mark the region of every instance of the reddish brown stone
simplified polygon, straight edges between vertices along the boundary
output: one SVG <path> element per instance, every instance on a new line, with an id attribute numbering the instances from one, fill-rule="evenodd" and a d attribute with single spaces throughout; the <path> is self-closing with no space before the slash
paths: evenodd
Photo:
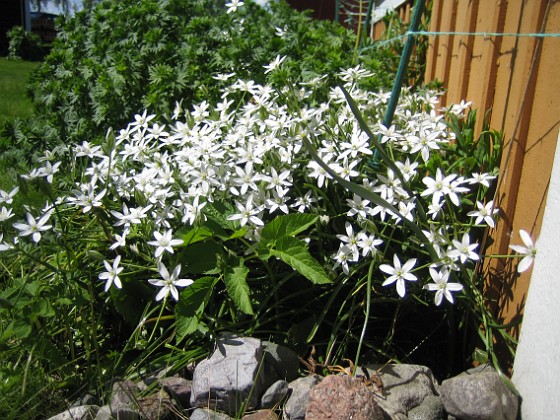
<path id="1" fill-rule="evenodd" d="M 259 410 L 253 413 L 248 414 L 242 417 L 242 420 L 278 420 L 278 417 L 274 411 L 275 410 L 267 409 L 262 409 L 264 410 Z"/>
<path id="2" fill-rule="evenodd" d="M 362 380 L 355 379 L 347 375 L 332 375 L 326 377 L 323 381 L 310 390 L 305 420 L 345 420 L 349 419 L 358 420 L 381 420 L 384 418 L 383 413 L 374 398 L 374 394 L 366 385 Z"/>

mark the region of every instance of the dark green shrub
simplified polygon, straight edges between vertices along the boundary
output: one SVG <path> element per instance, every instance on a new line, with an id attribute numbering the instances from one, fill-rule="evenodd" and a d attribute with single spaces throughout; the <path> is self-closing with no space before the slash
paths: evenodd
<path id="1" fill-rule="evenodd" d="M 216 99 L 227 82 L 214 79 L 218 74 L 234 73 L 237 78 L 253 80 L 258 83 L 273 82 L 270 77 L 300 81 L 326 74 L 334 81 L 334 74 L 339 68 L 353 66 L 355 35 L 335 23 L 313 20 L 307 15 L 295 11 L 283 2 L 271 2 L 269 10 L 249 1 L 234 13 L 227 14 L 222 1 L 208 0 L 185 1 L 181 0 L 103 1 L 89 14 L 82 12 L 64 22 L 51 53 L 35 74 L 30 89 L 36 104 L 36 110 L 56 132 L 58 138 L 78 141 L 104 134 L 109 126 L 122 126 L 136 113 L 145 108 L 159 115 L 171 113 L 177 100 L 188 106 L 195 101 Z M 375 51 L 361 60 L 365 67 L 380 74 L 373 84 L 388 85 L 395 60 L 395 55 Z M 287 56 L 282 72 L 266 76 L 263 67 L 279 56 Z"/>
<path id="2" fill-rule="evenodd" d="M 8 58 L 13 59 L 21 59 L 33 61 L 39 61 L 44 58 L 46 51 L 41 44 L 40 38 L 36 34 L 26 31 L 22 26 L 16 26 L 7 32 L 7 36 L 9 40 L 9 53 Z"/>

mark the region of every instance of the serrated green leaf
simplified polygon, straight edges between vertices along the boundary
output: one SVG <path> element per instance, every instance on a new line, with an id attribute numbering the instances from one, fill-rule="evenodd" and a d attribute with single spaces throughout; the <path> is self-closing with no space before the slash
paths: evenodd
<path id="1" fill-rule="evenodd" d="M 270 249 L 270 254 L 277 257 L 292 267 L 314 284 L 324 284 L 332 282 L 319 262 L 309 254 L 306 243 L 293 237 L 284 236 L 276 241 L 276 248 Z"/>
<path id="2" fill-rule="evenodd" d="M 237 222 L 227 220 L 228 216 L 235 213 L 235 208 L 231 204 L 215 201 L 206 205 L 203 210 L 208 219 L 213 221 L 217 223 L 222 228 L 231 230 L 235 230 L 237 226 Z"/>
<path id="3" fill-rule="evenodd" d="M 175 308 L 177 336 L 177 342 L 181 342 L 185 337 L 193 333 L 199 329 L 199 320 L 211 296 L 218 279 L 212 276 L 208 276 L 197 279 L 190 287 L 184 289 L 180 294 L 180 298 Z"/>
<path id="4" fill-rule="evenodd" d="M 198 242 L 189 246 L 184 252 L 180 254 L 180 262 L 183 264 L 185 272 L 189 273 L 200 274 L 204 273 L 205 274 L 215 269 L 217 265 L 218 257 L 223 251 L 221 246 L 214 240 L 205 240 L 207 241 Z"/>
<path id="5" fill-rule="evenodd" d="M 180 238 L 184 241 L 184 245 L 187 246 L 207 239 L 212 236 L 212 232 L 204 227 L 196 227 L 191 229 L 184 233 L 179 231 Z"/>
<path id="6" fill-rule="evenodd" d="M 229 236 L 228 235 L 227 240 L 230 240 L 243 237 L 246 233 L 247 232 L 247 228 L 243 228 L 239 229 Z"/>
<path id="7" fill-rule="evenodd" d="M 253 315 L 253 310 L 250 299 L 250 291 L 246 279 L 249 269 L 244 264 L 244 260 L 241 258 L 237 260 L 236 265 L 227 265 L 224 279 L 228 293 L 233 300 L 237 308 L 248 315 Z"/>
<path id="8" fill-rule="evenodd" d="M 276 218 L 265 226 L 263 228 L 261 232 L 261 238 L 258 246 L 266 246 L 267 243 L 271 243 L 285 236 L 294 236 L 304 231 L 317 221 L 318 216 L 316 215 L 301 213 L 296 213 L 292 214 L 282 215 Z"/>

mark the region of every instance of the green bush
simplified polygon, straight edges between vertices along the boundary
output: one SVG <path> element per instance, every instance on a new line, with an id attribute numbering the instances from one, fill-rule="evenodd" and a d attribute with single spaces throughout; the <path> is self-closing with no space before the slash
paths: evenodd
<path id="1" fill-rule="evenodd" d="M 22 26 L 16 26 L 7 32 L 7 34 L 9 41 L 9 53 L 8 58 L 13 59 L 21 59 L 33 61 L 39 61 L 43 59 L 46 51 L 41 44 L 40 38 L 36 34 L 26 31 Z"/>
<path id="2" fill-rule="evenodd" d="M 256 83 L 293 83 L 311 81 L 320 75 L 327 75 L 332 86 L 336 71 L 355 65 L 352 61 L 355 44 L 355 34 L 332 22 L 312 20 L 308 15 L 292 10 L 285 2 L 271 2 L 269 10 L 249 1 L 234 13 L 228 14 L 223 1 L 207 0 L 187 1 L 179 0 L 103 1 L 89 14 L 82 12 L 64 22 L 50 55 L 34 75 L 30 90 L 35 100 L 36 110 L 55 131 L 58 138 L 72 142 L 91 140 L 96 136 L 105 134 L 107 127 L 124 125 L 131 116 L 145 108 L 158 115 L 171 114 L 176 101 L 181 101 L 185 108 L 200 100 L 216 100 L 229 82 L 219 76 L 234 73 L 236 78 L 251 79 Z M 364 67 L 377 73 L 369 88 L 389 86 L 397 55 L 375 50 L 361 60 Z M 281 73 L 264 74 L 263 67 L 279 56 L 287 56 Z M 324 100 L 328 91 L 327 86 L 322 92 Z"/>

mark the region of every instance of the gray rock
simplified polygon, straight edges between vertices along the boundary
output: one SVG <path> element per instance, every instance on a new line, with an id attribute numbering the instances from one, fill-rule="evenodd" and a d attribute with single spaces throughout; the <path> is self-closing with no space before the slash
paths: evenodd
<path id="1" fill-rule="evenodd" d="M 262 394 L 265 388 L 264 371 L 261 367 L 263 360 L 263 348 L 260 340 L 253 338 L 226 335 L 219 338 L 217 348 L 209 359 L 204 360 L 196 366 L 193 376 L 190 402 L 192 407 L 206 407 L 232 414 L 237 413 L 242 407 L 248 411 L 257 408 Z"/>
<path id="2" fill-rule="evenodd" d="M 49 418 L 49 420 L 93 420 L 100 407 L 96 405 L 81 405 L 83 406 L 72 407 L 65 411 Z"/>
<path id="3" fill-rule="evenodd" d="M 277 405 L 287 396 L 289 389 L 289 385 L 287 381 L 281 379 L 277 381 L 269 387 L 261 397 L 261 408 L 272 408 Z"/>
<path id="4" fill-rule="evenodd" d="M 440 397 L 435 395 L 433 396 L 427 396 L 422 403 L 418 406 L 409 410 L 408 415 L 408 420 L 447 420 L 447 414 L 444 407 Z"/>
<path id="5" fill-rule="evenodd" d="M 101 407 L 97 413 L 95 420 L 140 420 L 140 415 L 133 408 L 128 405 L 115 406 L 106 405 Z"/>
<path id="6" fill-rule="evenodd" d="M 391 364 L 387 365 L 367 365 L 365 367 L 371 379 L 378 375 L 383 385 L 383 393 L 375 393 L 376 400 L 384 411 L 393 416 L 399 413 L 407 415 L 410 409 L 419 406 L 427 396 L 438 395 L 438 385 L 430 369 L 424 366 L 403 364 Z M 381 370 L 377 373 L 377 369 Z"/>
<path id="7" fill-rule="evenodd" d="M 265 361 L 265 375 L 267 382 L 267 387 L 279 379 L 282 379 L 290 382 L 298 378 L 299 374 L 299 359 L 297 354 L 289 348 L 264 340 L 263 345 Z"/>
<path id="8" fill-rule="evenodd" d="M 312 375 L 300 378 L 299 378 L 289 383 L 289 388 L 291 391 L 291 395 L 286 403 L 284 407 L 284 417 L 290 420 L 304 420 L 307 407 L 308 399 L 310 390 L 319 383 L 320 383 L 322 378 L 317 375 Z"/>
<path id="9" fill-rule="evenodd" d="M 85 395 L 77 399 L 70 407 L 76 407 L 84 405 L 99 405 L 99 400 L 94 396 L 90 394 L 85 394 Z"/>
<path id="10" fill-rule="evenodd" d="M 158 380 L 160 385 L 181 407 L 181 408 L 185 409 L 190 407 L 191 387 L 191 381 L 180 377 L 170 377 Z"/>
<path id="11" fill-rule="evenodd" d="M 366 383 L 362 380 L 353 378 L 348 375 L 331 375 L 326 377 L 318 384 L 310 390 L 305 417 L 306 420 L 322 420 L 326 419 L 339 420 L 345 420 L 349 419 L 358 420 L 383 420 L 384 416 L 383 412 L 374 398 L 374 393 L 368 389 Z"/>
<path id="12" fill-rule="evenodd" d="M 500 419 L 507 420 L 516 420 L 518 411 L 519 402 L 517 397 L 504 383 L 496 371 L 491 366 L 485 365 L 444 381 L 441 386 L 441 397 L 445 408 L 448 413 L 463 420 L 496 420 Z"/>
<path id="13" fill-rule="evenodd" d="M 127 405 L 132 406 L 136 403 L 138 394 L 139 394 L 140 390 L 139 386 L 135 383 L 129 380 L 119 381 L 113 383 L 111 398 L 111 406 L 118 406 Z"/>
<path id="14" fill-rule="evenodd" d="M 189 418 L 191 420 L 234 420 L 228 414 L 222 413 L 203 408 L 198 408 L 192 412 Z"/>

